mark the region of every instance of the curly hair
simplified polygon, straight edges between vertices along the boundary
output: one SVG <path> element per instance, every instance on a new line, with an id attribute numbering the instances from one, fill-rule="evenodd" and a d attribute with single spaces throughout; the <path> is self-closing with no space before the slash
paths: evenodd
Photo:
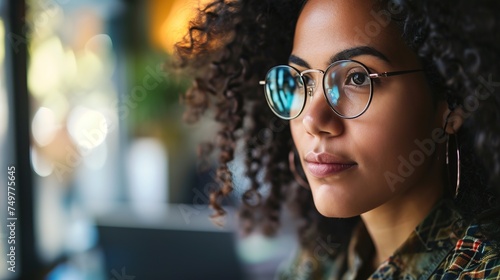
<path id="1" fill-rule="evenodd" d="M 294 149 L 288 123 L 274 116 L 268 108 L 257 81 L 273 66 L 287 63 L 292 47 L 293 34 L 298 16 L 306 0 L 270 0 L 260 1 L 238 0 L 216 0 L 200 10 L 197 17 L 191 22 L 189 32 L 176 46 L 176 66 L 194 77 L 193 84 L 183 98 L 186 105 L 185 120 L 195 122 L 210 109 L 215 111 L 215 119 L 220 125 L 216 142 L 200 145 L 199 156 L 204 157 L 217 152 L 219 163 L 217 173 L 221 187 L 210 195 L 210 203 L 215 211 L 214 218 L 225 214 L 220 201 L 232 191 L 232 176 L 228 164 L 234 158 L 236 147 L 242 142 L 245 158 L 246 174 L 250 181 L 250 188 L 243 194 L 240 215 L 243 227 L 247 232 L 259 228 L 266 234 L 271 235 L 279 229 L 281 208 L 287 204 L 299 220 L 299 237 L 303 248 L 314 249 L 318 237 L 337 243 L 340 249 L 345 248 L 359 217 L 341 219 L 323 217 L 315 208 L 310 190 L 301 186 L 290 166 L 289 155 Z M 496 14 L 500 7 L 500 3 L 490 0 L 472 1 L 422 1 L 402 0 L 397 2 L 405 10 L 403 18 L 398 18 L 405 41 L 418 55 L 425 66 L 426 75 L 433 91 L 444 96 L 453 107 L 460 106 L 465 113 L 465 122 L 458 134 L 461 156 L 461 179 L 460 192 L 454 201 L 467 219 L 474 219 L 484 225 L 484 231 L 495 240 L 500 240 L 500 230 L 498 226 L 498 196 L 495 188 L 500 182 L 500 83 L 499 66 L 500 44 L 500 20 Z"/>

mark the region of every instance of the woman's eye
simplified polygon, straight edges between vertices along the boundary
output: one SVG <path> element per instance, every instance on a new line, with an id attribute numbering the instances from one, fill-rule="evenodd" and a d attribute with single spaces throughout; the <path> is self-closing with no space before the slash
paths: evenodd
<path id="1" fill-rule="evenodd" d="M 370 84 L 369 83 L 369 78 L 366 73 L 358 72 L 353 73 L 349 74 L 346 80 L 347 84 L 350 85 L 361 86 Z"/>

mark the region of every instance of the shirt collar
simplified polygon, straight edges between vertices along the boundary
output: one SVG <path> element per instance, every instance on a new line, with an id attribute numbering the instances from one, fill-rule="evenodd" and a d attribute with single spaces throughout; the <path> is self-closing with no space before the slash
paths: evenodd
<path id="1" fill-rule="evenodd" d="M 388 276 L 397 276 L 403 279 L 426 279 L 436 268 L 453 248 L 459 238 L 456 233 L 457 225 L 463 220 L 462 217 L 456 209 L 452 201 L 447 199 L 443 199 L 438 202 L 427 216 L 415 229 L 404 243 L 396 250 L 394 254 L 381 264 L 373 274 L 367 279 L 387 279 Z M 366 241 L 369 237 L 364 226 L 361 226 L 355 231 L 349 247 L 350 251 L 349 256 L 349 270 L 348 274 L 354 279 L 363 274 L 361 270 L 365 270 L 371 259 L 366 259 L 367 255 L 367 251 L 373 250 L 373 245 Z M 371 258 L 374 254 L 369 254 Z M 365 246 L 358 246 L 361 244 Z"/>

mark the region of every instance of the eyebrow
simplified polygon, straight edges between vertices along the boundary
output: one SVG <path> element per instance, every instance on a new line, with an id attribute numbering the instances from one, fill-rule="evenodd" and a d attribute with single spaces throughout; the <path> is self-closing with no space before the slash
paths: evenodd
<path id="1" fill-rule="evenodd" d="M 344 50 L 334 55 L 329 59 L 328 64 L 331 64 L 339 60 L 346 60 L 361 55 L 369 55 L 373 56 L 390 63 L 390 61 L 384 54 L 372 47 L 366 46 L 359 46 L 361 47 L 356 47 Z M 310 68 L 310 65 L 306 61 L 301 58 L 297 56 L 292 54 L 289 58 L 289 62 L 303 67 Z"/>
<path id="2" fill-rule="evenodd" d="M 299 57 L 292 54 L 291 54 L 289 58 L 289 63 L 291 63 L 307 68 L 311 68 L 309 64 L 304 60 Z"/>

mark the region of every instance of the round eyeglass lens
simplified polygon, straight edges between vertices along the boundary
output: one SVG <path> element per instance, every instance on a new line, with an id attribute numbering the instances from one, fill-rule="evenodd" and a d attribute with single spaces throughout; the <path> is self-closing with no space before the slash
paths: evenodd
<path id="1" fill-rule="evenodd" d="M 292 119 L 298 116 L 303 109 L 305 102 L 305 91 L 303 81 L 298 71 L 292 67 L 282 65 L 284 66 L 276 66 L 269 70 L 266 77 L 265 90 L 267 102 L 274 113 L 281 118 L 286 119 Z"/>
<path id="2" fill-rule="evenodd" d="M 354 118 L 365 112 L 371 100 L 372 82 L 370 78 L 368 69 L 358 62 L 352 61 L 339 61 L 332 64 L 327 70 L 323 82 L 324 82 L 325 96 L 331 108 L 341 116 L 347 118 Z"/>

